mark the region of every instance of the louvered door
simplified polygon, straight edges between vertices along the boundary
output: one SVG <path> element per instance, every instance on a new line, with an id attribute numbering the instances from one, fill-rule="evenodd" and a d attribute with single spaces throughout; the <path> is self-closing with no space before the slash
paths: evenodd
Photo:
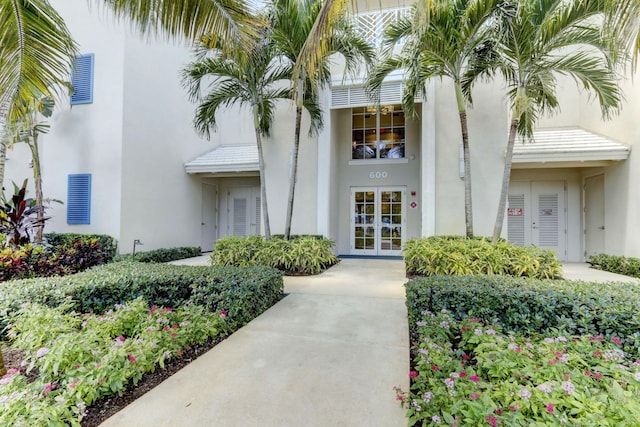
<path id="1" fill-rule="evenodd" d="M 260 187 L 237 187 L 235 188 L 230 188 L 228 194 L 228 235 L 238 236 L 259 235 L 261 232 L 261 208 Z"/>

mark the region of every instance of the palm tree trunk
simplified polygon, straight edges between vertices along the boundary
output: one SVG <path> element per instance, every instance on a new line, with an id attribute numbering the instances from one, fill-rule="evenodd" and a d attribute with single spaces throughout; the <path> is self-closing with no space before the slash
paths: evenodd
<path id="1" fill-rule="evenodd" d="M 296 184 L 297 180 L 297 173 L 298 157 L 300 141 L 302 107 L 298 106 L 296 109 L 296 118 L 295 127 L 294 144 L 292 153 L 289 188 L 286 222 L 285 224 L 284 239 L 289 240 L 291 232 L 291 228 L 293 211 Z"/>
<path id="2" fill-rule="evenodd" d="M 35 190 L 36 194 L 37 217 L 39 225 L 36 235 L 36 243 L 41 244 L 43 240 L 44 220 L 44 207 L 43 202 L 42 181 L 38 145 L 38 132 L 34 130 L 33 141 L 29 142 L 30 150 L 31 148 Z"/>
<path id="3" fill-rule="evenodd" d="M 271 239 L 270 229 L 269 216 L 267 202 L 266 184 L 265 173 L 265 166 L 263 153 L 262 138 L 262 134 L 257 125 L 255 128 L 259 160 L 260 188 L 261 186 L 261 201 L 263 217 L 264 227 L 264 233 L 266 241 Z"/>
<path id="4" fill-rule="evenodd" d="M 0 377 L 4 375 L 5 374 L 7 370 L 5 364 L 1 349 L 0 350 Z"/>
<path id="5" fill-rule="evenodd" d="M 495 225 L 492 240 L 495 245 L 501 236 L 505 213 L 509 186 L 515 140 L 519 123 L 519 119 L 512 117 L 505 159 L 505 164 L 501 191 Z"/>
<path id="6" fill-rule="evenodd" d="M 7 119 L 7 113 L 8 109 L 6 104 L 1 106 L 0 107 L 0 188 L 3 188 L 5 169 L 7 150 L 7 144 L 3 135 L 5 131 L 6 127 Z"/>
<path id="7" fill-rule="evenodd" d="M 466 103 L 464 99 L 460 82 L 456 80 L 455 86 L 461 129 L 463 149 L 464 171 L 465 201 L 465 216 L 466 236 L 469 238 L 473 238 L 473 220 L 472 197 L 471 163 L 470 158 L 469 142 Z"/>

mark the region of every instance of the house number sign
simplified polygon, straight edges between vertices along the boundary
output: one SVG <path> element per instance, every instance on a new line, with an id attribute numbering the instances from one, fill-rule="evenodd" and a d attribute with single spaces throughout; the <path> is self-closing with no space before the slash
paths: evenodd
<path id="1" fill-rule="evenodd" d="M 388 172 L 386 171 L 371 171 L 369 175 L 369 179 L 384 179 L 388 178 Z"/>

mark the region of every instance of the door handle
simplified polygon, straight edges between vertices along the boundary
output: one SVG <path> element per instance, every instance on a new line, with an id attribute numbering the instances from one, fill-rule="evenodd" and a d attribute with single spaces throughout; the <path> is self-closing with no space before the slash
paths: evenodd
<path id="1" fill-rule="evenodd" d="M 603 230 L 605 230 L 605 226 L 602 226 L 598 227 L 598 229 Z"/>

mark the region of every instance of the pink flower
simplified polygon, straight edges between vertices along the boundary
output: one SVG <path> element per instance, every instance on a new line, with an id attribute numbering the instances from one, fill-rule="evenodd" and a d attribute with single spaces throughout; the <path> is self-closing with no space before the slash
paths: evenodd
<path id="1" fill-rule="evenodd" d="M 550 403 L 546 405 L 546 409 L 549 414 L 552 414 L 554 412 L 555 406 L 551 403 Z"/>
<path id="2" fill-rule="evenodd" d="M 473 400 L 475 400 L 481 397 L 481 395 L 477 393 L 473 393 L 470 395 L 470 399 Z"/>
<path id="3" fill-rule="evenodd" d="M 221 311 L 219 315 L 220 315 L 221 318 L 226 318 L 227 316 L 227 311 Z"/>
<path id="4" fill-rule="evenodd" d="M 462 371 L 461 373 L 460 371 L 459 377 L 462 378 L 466 377 L 467 375 L 468 374 L 464 371 Z"/>
<path id="5" fill-rule="evenodd" d="M 134 353 L 130 353 L 128 356 L 128 360 L 129 360 L 131 364 L 136 364 L 137 362 L 137 361 L 134 355 L 132 354 Z"/>
<path id="6" fill-rule="evenodd" d="M 149 311 L 148 314 L 150 315 L 154 313 L 158 308 L 157 305 L 153 305 Z"/>
<path id="7" fill-rule="evenodd" d="M 432 365 L 431 368 L 434 371 L 438 371 L 441 369 L 436 365 Z"/>
<path id="8" fill-rule="evenodd" d="M 177 338 L 177 333 L 173 332 L 172 334 L 171 332 L 171 337 L 175 338 L 176 336 Z"/>
<path id="9" fill-rule="evenodd" d="M 417 371 L 412 370 L 412 371 L 409 372 L 409 377 L 412 379 L 418 377 L 418 375 L 419 375 Z"/>
<path id="10" fill-rule="evenodd" d="M 466 354 L 462 354 L 462 358 L 467 361 L 470 360 L 470 356 L 469 356 Z"/>
<path id="11" fill-rule="evenodd" d="M 469 377 L 470 380 L 476 383 L 477 383 L 481 380 L 480 379 L 478 376 L 474 375 L 473 375 Z"/>
<path id="12" fill-rule="evenodd" d="M 591 336 L 589 337 L 589 341 L 594 341 L 598 342 L 603 341 L 603 337 L 600 335 L 598 336 Z"/>
<path id="13" fill-rule="evenodd" d="M 176 329 L 179 327 L 177 326 L 179 325 L 175 324 L 171 326 L 172 329 Z"/>
<path id="14" fill-rule="evenodd" d="M 44 386 L 43 391 L 43 395 L 46 397 L 49 393 L 55 389 L 55 387 L 53 384 L 49 383 L 48 383 Z"/>
<path id="15" fill-rule="evenodd" d="M 616 337 L 614 337 L 610 340 L 614 343 L 618 345 L 621 345 L 622 344 L 622 340 Z"/>
<path id="16" fill-rule="evenodd" d="M 503 411 L 502 409 L 498 408 L 499 409 L 495 409 L 494 412 L 495 413 L 498 415 L 501 415 Z"/>
<path id="17" fill-rule="evenodd" d="M 484 419 L 493 427 L 496 427 L 497 425 L 497 418 L 494 416 L 489 416 Z"/>
<path id="18" fill-rule="evenodd" d="M 404 396 L 398 393 L 397 395 L 396 393 L 396 400 L 401 401 L 405 400 L 404 399 Z"/>

